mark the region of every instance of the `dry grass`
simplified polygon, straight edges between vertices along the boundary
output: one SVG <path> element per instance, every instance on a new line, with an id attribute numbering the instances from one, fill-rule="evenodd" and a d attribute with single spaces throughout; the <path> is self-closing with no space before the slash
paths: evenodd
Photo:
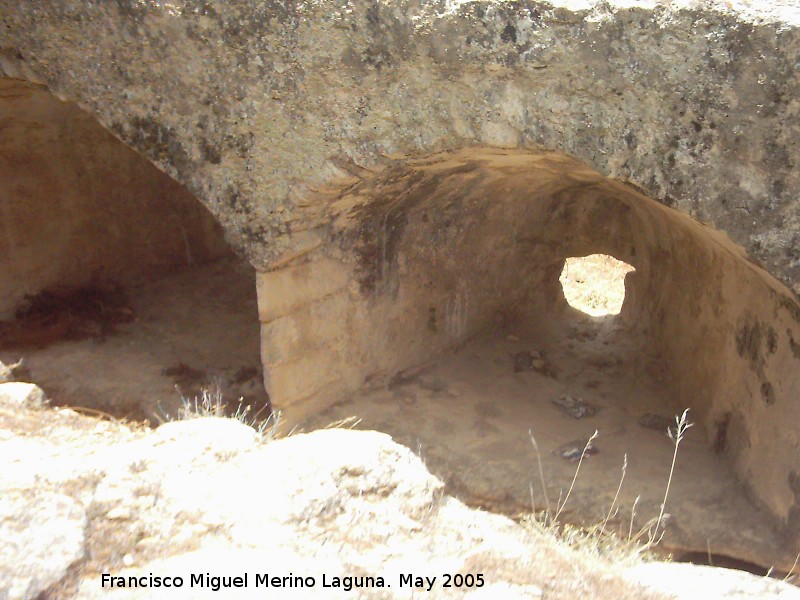
<path id="1" fill-rule="evenodd" d="M 659 513 L 639 528 L 634 527 L 639 496 L 634 502 L 630 510 L 627 531 L 610 529 L 609 522 L 620 513 L 618 502 L 627 471 L 627 455 L 624 456 L 620 477 L 613 500 L 603 521 L 589 526 L 578 526 L 558 521 L 577 482 L 584 456 L 591 443 L 598 435 L 597 431 L 588 439 L 577 465 L 571 484 L 566 494 L 558 501 L 553 514 L 547 493 L 547 488 L 538 447 L 533 433 L 529 432 L 539 467 L 539 477 L 545 500 L 545 510 L 537 511 L 532 499 L 532 513 L 522 518 L 522 523 L 532 528 L 548 532 L 561 542 L 585 556 L 606 561 L 618 565 L 629 565 L 652 556 L 652 551 L 662 540 L 668 517 L 666 507 L 673 478 L 679 446 L 686 432 L 693 424 L 688 421 L 688 408 L 682 414 L 675 417 L 675 433 L 668 433 L 674 447 L 672 460 Z"/>
<path id="2" fill-rule="evenodd" d="M 235 419 L 254 429 L 262 441 L 274 440 L 278 435 L 281 414 L 278 410 L 265 415 L 270 406 L 266 405 L 254 411 L 252 405 L 244 404 L 244 399 L 240 398 L 235 408 L 231 409 L 230 404 L 225 400 L 221 385 L 217 382 L 202 389 L 199 395 L 188 398 L 182 396 L 182 405 L 175 416 L 163 412 L 160 418 L 162 423 L 172 421 L 208 417 L 231 418 Z"/>

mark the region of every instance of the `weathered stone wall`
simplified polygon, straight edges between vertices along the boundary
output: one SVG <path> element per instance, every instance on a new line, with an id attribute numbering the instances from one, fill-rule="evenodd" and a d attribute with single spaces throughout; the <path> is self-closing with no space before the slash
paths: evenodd
<path id="1" fill-rule="evenodd" d="M 57 94 L 78 101 L 124 141 L 160 165 L 204 201 L 260 269 L 268 268 L 277 258 L 314 246 L 325 223 L 314 220 L 308 191 L 385 163 L 389 156 L 427 153 L 472 145 L 539 146 L 572 154 L 604 174 L 629 178 L 655 198 L 681 208 L 723 230 L 799 290 L 797 196 L 800 92 L 800 12 L 792 2 L 773 2 L 759 9 L 747 3 L 681 1 L 666 7 L 655 2 L 419 1 L 289 2 L 180 0 L 175 2 L 23 2 L 0 0 L 0 47 L 4 72 L 41 81 Z"/>
<path id="2" fill-rule="evenodd" d="M 0 320 L 10 317 L 26 296 L 51 288 L 113 283 L 126 284 L 167 272 L 181 265 L 206 262 L 229 253 L 220 229 L 206 209 L 181 186 L 99 126 L 94 118 L 70 104 L 61 102 L 46 91 L 22 81 L 0 78 Z"/>

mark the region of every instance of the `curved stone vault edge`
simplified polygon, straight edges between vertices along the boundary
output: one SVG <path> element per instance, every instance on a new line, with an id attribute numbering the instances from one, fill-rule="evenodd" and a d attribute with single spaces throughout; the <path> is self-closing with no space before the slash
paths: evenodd
<path id="1" fill-rule="evenodd" d="M 231 239 L 260 269 L 314 241 L 314 230 L 296 216 L 311 191 L 348 182 L 362 170 L 381 169 L 395 159 L 479 144 L 502 147 L 540 147 L 567 152 L 607 175 L 632 180 L 649 194 L 723 230 L 796 290 L 800 281 L 796 160 L 800 135 L 800 65 L 794 59 L 800 52 L 795 5 L 778 5 L 784 11 L 761 15 L 719 2 L 684 2 L 667 7 L 645 2 L 369 2 L 258 2 L 90 3 L 24 3 L 2 0 L 1 70 L 7 75 L 40 81 L 61 98 L 77 101 L 115 134 L 187 186 L 217 215 Z"/>

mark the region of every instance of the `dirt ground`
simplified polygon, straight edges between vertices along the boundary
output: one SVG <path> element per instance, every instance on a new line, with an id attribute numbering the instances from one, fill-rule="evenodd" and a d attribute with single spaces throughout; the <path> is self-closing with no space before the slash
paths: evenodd
<path id="1" fill-rule="evenodd" d="M 596 429 L 596 453 L 585 459 L 561 520 L 596 524 L 604 521 L 620 480 L 623 461 L 627 454 L 627 471 L 620 496 L 619 513 L 612 521 L 626 535 L 634 502 L 639 495 L 634 530 L 658 514 L 668 477 L 674 448 L 665 431 L 647 428 L 638 422 L 646 415 L 658 415 L 668 419 L 678 412 L 664 392 L 656 372 L 626 352 L 625 341 L 609 322 L 576 321 L 532 349 L 523 334 L 491 335 L 472 342 L 459 351 L 450 353 L 387 389 L 374 390 L 338 404 L 306 422 L 308 430 L 351 416 L 361 419 L 358 428 L 381 430 L 419 453 L 433 473 L 445 479 L 451 492 L 471 505 L 509 514 L 518 514 L 546 508 L 530 433 L 535 436 L 541 457 L 551 511 L 568 490 L 578 464 L 553 453 L 574 441 L 579 451 Z M 690 551 L 714 554 L 718 565 L 726 555 L 768 567 L 779 553 L 772 540 L 780 538 L 769 522 L 748 500 L 730 469 L 708 448 L 705 432 L 698 425 L 689 429 L 679 450 L 675 476 L 666 507 L 670 517 L 663 548 L 679 554 Z M 514 370 L 514 356 L 531 349 L 540 352 L 555 373 Z M 598 409 L 596 415 L 575 419 L 551 401 L 565 396 L 580 398 Z"/>
<path id="2" fill-rule="evenodd" d="M 549 504 L 551 514 L 569 489 L 577 468 L 576 459 L 595 430 L 599 433 L 592 445 L 597 452 L 585 458 L 561 519 L 586 524 L 602 523 L 613 502 L 626 459 L 627 467 L 613 522 L 625 536 L 658 515 L 669 476 L 674 446 L 666 431 L 685 407 L 673 404 L 665 366 L 656 355 L 643 355 L 632 331 L 626 331 L 613 316 L 596 317 L 592 314 L 618 314 L 625 296 L 624 276 L 632 267 L 605 255 L 569 259 L 561 278 L 564 294 L 576 309 L 561 320 L 488 334 L 426 365 L 395 377 L 386 388 L 360 393 L 305 422 L 308 429 L 350 417 L 359 418 L 358 428 L 381 430 L 420 453 L 432 471 L 447 481 L 450 491 L 471 504 L 507 514 L 519 514 L 545 510 Z M 712 449 L 706 432 L 698 424 L 688 429 L 679 450 L 675 474 L 665 510 L 670 516 L 662 549 L 703 562 L 741 567 L 770 566 L 781 560 L 780 535 L 768 518 L 752 504 L 730 468 Z M 545 498 L 531 435 L 536 439 L 547 491 Z"/>
<path id="3" fill-rule="evenodd" d="M 78 340 L 59 341 L 42 348 L 0 348 L 0 360 L 8 364 L 22 358 L 30 379 L 42 387 L 56 405 L 98 410 L 120 418 L 149 421 L 155 425 L 175 415 L 182 405 L 182 398 L 192 399 L 205 388 L 219 388 L 228 404 L 235 408 L 240 397 L 256 411 L 263 409 L 268 400 L 262 382 L 259 354 L 260 342 L 253 269 L 237 260 L 223 260 L 214 263 L 188 268 L 125 291 L 133 316 L 130 322 L 114 324 L 114 333 Z"/>
<path id="4" fill-rule="evenodd" d="M 632 506 L 638 496 L 633 531 L 658 514 L 670 469 L 673 445 L 666 433 L 667 424 L 684 408 L 671 403 L 664 371 L 655 356 L 644 356 L 612 317 L 594 318 L 575 311 L 568 318 L 535 330 L 522 328 L 490 333 L 428 364 L 399 374 L 387 387 L 363 391 L 302 423 L 308 431 L 348 417 L 360 418 L 357 428 L 382 430 L 421 455 L 433 473 L 445 479 L 450 492 L 470 504 L 513 515 L 555 507 L 569 488 L 578 463 L 556 454 L 575 446 L 579 451 L 596 429 L 596 454 L 586 457 L 561 519 L 598 524 L 606 516 L 619 483 L 623 461 L 627 454 L 627 469 L 616 514 L 611 520 L 623 534 L 629 530 Z M 268 403 L 262 384 L 259 357 L 259 330 L 252 268 L 230 260 L 184 270 L 127 291 L 134 319 L 115 326 L 115 332 L 99 338 L 59 342 L 42 349 L 0 350 L 0 360 L 7 363 L 23 358 L 31 379 L 44 388 L 55 404 L 99 410 L 115 416 L 158 423 L 177 413 L 182 400 L 216 384 L 234 408 L 239 397 L 259 411 Z M 767 567 L 781 554 L 773 541 L 781 538 L 764 515 L 749 502 L 730 469 L 708 448 L 706 432 L 698 426 L 690 428 L 680 448 L 674 480 L 666 508 L 670 515 L 663 549 L 711 556 L 719 564 L 726 555 Z M 547 487 L 547 500 L 542 489 L 531 433 L 537 441 Z"/>

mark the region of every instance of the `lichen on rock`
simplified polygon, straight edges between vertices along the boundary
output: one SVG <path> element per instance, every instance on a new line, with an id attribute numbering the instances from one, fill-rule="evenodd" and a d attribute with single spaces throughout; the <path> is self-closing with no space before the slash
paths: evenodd
<path id="1" fill-rule="evenodd" d="M 123 140 L 186 185 L 211 208 L 238 246 L 261 268 L 306 243 L 308 231 L 324 225 L 308 215 L 309 191 L 386 164 L 388 157 L 423 154 L 479 144 L 559 150 L 582 160 L 602 173 L 631 180 L 656 199 L 685 210 L 723 230 L 791 284 L 800 280 L 795 248 L 798 139 L 800 135 L 795 98 L 798 94 L 799 12 L 795 4 L 607 2 L 413 2 L 408 0 L 292 3 L 261 2 L 77 3 L 66 8 L 54 3 L 22 3 L 4 0 L 3 72 L 45 83 L 56 95 L 79 102 Z"/>

